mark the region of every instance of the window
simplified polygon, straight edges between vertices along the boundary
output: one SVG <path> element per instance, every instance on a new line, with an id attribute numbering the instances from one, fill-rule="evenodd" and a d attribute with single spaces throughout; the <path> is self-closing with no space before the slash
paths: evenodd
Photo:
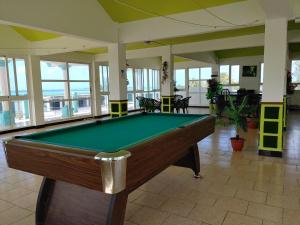
<path id="1" fill-rule="evenodd" d="M 206 98 L 207 88 L 207 79 L 211 79 L 212 69 L 211 67 L 204 67 L 202 68 L 189 68 L 188 72 L 188 82 L 189 86 L 187 95 L 192 97 L 190 100 L 190 105 L 195 106 L 204 106 L 208 105 L 208 102 Z"/>
<path id="2" fill-rule="evenodd" d="M 90 115 L 91 113 L 90 73 L 88 64 L 70 63 L 63 62 L 41 61 L 41 68 L 42 90 L 44 105 L 44 119 L 48 121 L 60 119 L 65 119 L 73 117 Z"/>
<path id="3" fill-rule="evenodd" d="M 149 98 L 158 99 L 160 98 L 160 75 L 159 70 L 155 69 L 138 69 L 128 68 L 127 71 L 127 88 L 128 94 L 127 92 L 128 102 L 128 109 L 130 110 L 134 109 L 139 106 L 138 105 L 136 98 L 137 96 L 141 96 Z"/>
<path id="4" fill-rule="evenodd" d="M 260 92 L 264 91 L 263 90 L 263 86 L 264 74 L 264 63 L 261 63 L 260 78 Z"/>
<path id="5" fill-rule="evenodd" d="M 105 65 L 100 65 L 99 68 L 100 84 L 101 102 L 101 114 L 109 114 L 110 111 L 109 106 L 109 93 L 110 95 L 109 88 L 109 67 Z"/>
<path id="6" fill-rule="evenodd" d="M 292 71 L 291 69 L 292 77 L 292 83 L 297 84 L 298 86 L 297 85 L 296 90 L 300 90 L 300 60 L 293 60 L 292 63 Z"/>
<path id="7" fill-rule="evenodd" d="M 0 130 L 6 130 L 18 127 L 22 127 L 27 126 L 31 124 L 30 115 L 29 99 L 28 95 L 27 84 L 27 78 L 25 60 L 20 58 L 0 57 Z"/>
<path id="8" fill-rule="evenodd" d="M 221 65 L 220 68 L 220 81 L 223 86 L 223 88 L 229 89 L 231 91 L 236 91 L 240 88 L 239 85 L 240 70 L 240 66 L 238 65 Z"/>

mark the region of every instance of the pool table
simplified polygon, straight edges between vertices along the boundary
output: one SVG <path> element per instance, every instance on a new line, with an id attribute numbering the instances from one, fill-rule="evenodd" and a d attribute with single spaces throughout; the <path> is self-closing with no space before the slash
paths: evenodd
<path id="1" fill-rule="evenodd" d="M 47 131 L 34 133 L 29 135 L 17 136 L 4 142 L 4 146 L 9 167 L 44 176 L 37 202 L 36 215 L 36 225 L 123 225 L 128 194 L 171 165 L 181 166 L 191 168 L 194 172 L 196 177 L 199 177 L 200 169 L 200 160 L 197 142 L 214 132 L 215 118 L 208 115 L 180 114 L 140 113 L 132 115 L 106 120 L 93 121 L 85 124 Z"/>

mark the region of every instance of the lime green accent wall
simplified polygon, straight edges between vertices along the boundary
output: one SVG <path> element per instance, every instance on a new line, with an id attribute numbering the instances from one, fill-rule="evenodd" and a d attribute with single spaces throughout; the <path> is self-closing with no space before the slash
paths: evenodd
<path id="1" fill-rule="evenodd" d="M 300 43 L 290 43 L 289 46 L 289 50 L 292 52 L 300 52 Z"/>
<path id="2" fill-rule="evenodd" d="M 218 58 L 227 58 L 240 57 L 251 56 L 264 55 L 264 48 L 262 45 L 261 47 L 257 47 L 247 48 L 236 49 L 224 50 L 216 51 L 216 54 Z"/>
<path id="3" fill-rule="evenodd" d="M 300 23 L 295 23 L 294 19 L 293 21 L 289 21 L 288 24 L 288 30 L 300 30 Z"/>
<path id="4" fill-rule="evenodd" d="M 193 60 L 189 59 L 177 56 L 174 56 L 174 61 L 175 63 L 182 62 L 186 62 L 191 61 Z"/>
<path id="5" fill-rule="evenodd" d="M 83 51 L 80 52 L 91 54 L 104 54 L 108 52 L 108 48 L 104 47 L 100 48 L 96 48 Z"/>
<path id="6" fill-rule="evenodd" d="M 160 15 L 164 16 L 172 14 L 185 12 L 203 9 L 232 3 L 239 2 L 245 0 L 163 0 L 165 1 L 159 0 L 98 0 L 98 1 L 114 21 L 120 23 L 138 20 L 154 17 Z"/>
<path id="7" fill-rule="evenodd" d="M 25 28 L 15 26 L 11 26 L 15 31 L 21 35 L 26 39 L 30 41 L 41 41 L 45 40 L 54 39 L 62 36 L 55 34 L 41 31 Z"/>

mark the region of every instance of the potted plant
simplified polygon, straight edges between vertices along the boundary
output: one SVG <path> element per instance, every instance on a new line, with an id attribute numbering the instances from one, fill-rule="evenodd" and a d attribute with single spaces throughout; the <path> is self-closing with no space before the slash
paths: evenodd
<path id="1" fill-rule="evenodd" d="M 257 129 L 258 127 L 259 118 L 258 120 L 257 110 L 258 106 L 254 105 L 250 105 L 249 107 L 248 105 L 248 112 L 246 120 L 247 120 L 247 127 L 251 129 Z"/>
<path id="2" fill-rule="evenodd" d="M 226 109 L 229 120 L 234 124 L 236 132 L 236 136 L 231 138 L 231 144 L 234 152 L 235 151 L 242 151 L 244 144 L 245 139 L 240 137 L 240 131 L 241 129 L 245 131 L 247 131 L 247 122 L 246 118 L 247 112 L 247 105 L 246 107 L 247 101 L 247 97 L 244 98 L 241 104 L 235 104 L 230 96 L 229 97 L 229 101 L 230 105 Z"/>
<path id="3" fill-rule="evenodd" d="M 216 105 L 215 100 L 216 96 L 221 94 L 222 90 L 223 89 L 221 84 L 217 80 L 213 78 L 214 79 L 211 79 L 207 80 L 208 86 L 206 97 L 209 101 L 209 105 L 210 113 L 213 113 L 215 111 L 216 107 Z"/>

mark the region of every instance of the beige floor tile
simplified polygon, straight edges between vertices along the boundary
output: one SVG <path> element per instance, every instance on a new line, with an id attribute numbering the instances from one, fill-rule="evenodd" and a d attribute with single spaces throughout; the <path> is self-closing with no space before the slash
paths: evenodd
<path id="1" fill-rule="evenodd" d="M 160 207 L 161 210 L 166 211 L 173 214 L 186 217 L 191 211 L 194 207 L 195 207 L 196 203 L 192 203 L 188 200 L 178 199 L 172 198 L 168 200 Z"/>
<path id="2" fill-rule="evenodd" d="M 140 205 L 147 206 L 153 208 L 159 208 L 168 198 L 166 196 L 155 194 L 148 192 L 144 192 L 134 201 L 132 202 Z"/>
<path id="3" fill-rule="evenodd" d="M 13 225 L 36 225 L 35 220 L 35 215 L 33 215 L 35 214 L 31 215 L 28 217 L 24 218 L 17 222 L 12 224 Z"/>
<path id="4" fill-rule="evenodd" d="M 19 221 L 24 218 L 28 216 L 33 213 L 31 211 L 27 210 L 18 207 L 14 207 L 0 213 L 0 224 L 3 225 L 8 225 Z"/>
<path id="5" fill-rule="evenodd" d="M 208 191 L 210 193 L 222 196 L 228 197 L 232 197 L 236 194 L 237 190 L 237 188 L 232 186 L 224 185 L 223 185 L 216 184 L 212 185 Z"/>
<path id="6" fill-rule="evenodd" d="M 246 179 L 234 177 L 231 177 L 228 182 L 227 185 L 235 187 L 239 189 L 246 189 L 253 190 L 254 188 L 254 184 L 255 182 L 251 180 L 247 180 L 247 177 Z"/>
<path id="7" fill-rule="evenodd" d="M 235 197 L 241 199 L 253 202 L 260 203 L 264 203 L 266 201 L 267 193 L 258 191 L 242 189 L 239 189 L 236 194 Z"/>
<path id="8" fill-rule="evenodd" d="M 35 211 L 35 206 L 37 201 L 38 193 L 34 192 L 32 193 L 31 193 L 23 197 L 17 199 L 11 202 L 14 202 L 12 203 L 18 206 L 24 208 L 32 210 L 30 211 Z"/>
<path id="9" fill-rule="evenodd" d="M 282 223 L 273 222 L 271 221 L 263 220 L 263 225 L 282 225 Z"/>
<path id="10" fill-rule="evenodd" d="M 239 214 L 229 212 L 226 217 L 223 224 L 221 225 L 262 225 L 262 221 L 261 219 L 252 217 Z"/>
<path id="11" fill-rule="evenodd" d="M 0 180 L 0 194 L 5 192 L 10 191 L 16 188 L 18 187 L 16 185 L 12 185 L 4 182 Z"/>
<path id="12" fill-rule="evenodd" d="M 294 210 L 286 209 L 284 210 L 283 221 L 283 225 L 300 225 L 300 210 Z"/>
<path id="13" fill-rule="evenodd" d="M 225 210 L 226 211 L 230 211 L 242 214 L 245 214 L 248 206 L 248 201 L 238 199 L 230 197 L 223 197 L 219 199 L 218 199 L 215 205 L 213 206 L 219 209 Z"/>
<path id="14" fill-rule="evenodd" d="M 170 184 L 172 185 L 169 185 L 160 192 L 160 195 L 167 196 L 167 197 L 180 198 L 185 199 L 191 191 L 192 189 L 188 186 L 182 184 L 178 185 L 179 184 L 174 185 Z"/>
<path id="15" fill-rule="evenodd" d="M 134 201 L 144 193 L 145 192 L 139 189 L 137 189 L 135 190 L 129 194 L 128 198 L 128 202 L 132 202 Z"/>
<path id="16" fill-rule="evenodd" d="M 218 195 L 209 193 L 207 192 L 192 191 L 186 196 L 185 200 L 186 199 L 191 202 L 196 203 L 203 205 L 205 205 L 212 206 L 216 201 L 218 197 Z"/>
<path id="17" fill-rule="evenodd" d="M 298 197 L 289 196 L 279 195 L 268 195 L 267 202 L 268 205 L 279 207 L 287 209 L 300 209 L 300 198 Z"/>
<path id="18" fill-rule="evenodd" d="M 138 210 L 140 210 L 143 206 L 136 204 L 128 202 L 126 207 L 125 220 L 128 220 L 138 212 Z"/>
<path id="19" fill-rule="evenodd" d="M 18 187 L 18 188 L 12 190 L 4 193 L 0 193 L 0 199 L 8 201 L 13 201 L 17 199 L 25 196 L 31 193 L 32 193 L 32 191 L 22 188 Z"/>
<path id="20" fill-rule="evenodd" d="M 14 205 L 9 202 L 1 200 L 0 201 L 0 212 L 1 212 L 10 208 L 14 207 Z"/>
<path id="21" fill-rule="evenodd" d="M 167 220 L 161 225 L 200 225 L 199 222 L 186 218 L 175 215 L 171 215 L 171 216 L 167 218 Z"/>
<path id="22" fill-rule="evenodd" d="M 227 211 L 213 207 L 201 205 L 197 205 L 191 212 L 188 218 L 202 222 L 208 223 L 212 225 L 221 225 L 223 221 Z"/>
<path id="23" fill-rule="evenodd" d="M 280 223 L 282 222 L 283 214 L 283 209 L 281 208 L 270 206 L 269 206 L 262 204 L 253 203 L 249 203 L 248 209 L 247 211 L 247 215 L 260 218 L 263 219 L 275 222 L 279 222 Z"/>
<path id="24" fill-rule="evenodd" d="M 282 194 L 283 192 L 283 185 L 270 183 L 268 182 L 257 182 L 255 185 L 254 189 L 259 191 L 266 192 L 274 194 Z"/>
<path id="25" fill-rule="evenodd" d="M 141 190 L 150 192 L 155 193 L 160 193 L 167 185 L 165 183 L 159 182 L 155 180 L 151 180 L 149 181 L 140 187 Z"/>
<path id="26" fill-rule="evenodd" d="M 138 224 L 128 221 L 125 221 L 124 225 L 138 225 Z"/>
<path id="27" fill-rule="evenodd" d="M 138 212 L 128 221 L 142 225 L 161 225 L 166 219 L 169 215 L 168 213 L 159 211 L 155 209 L 144 207 L 140 210 L 138 210 Z"/>

